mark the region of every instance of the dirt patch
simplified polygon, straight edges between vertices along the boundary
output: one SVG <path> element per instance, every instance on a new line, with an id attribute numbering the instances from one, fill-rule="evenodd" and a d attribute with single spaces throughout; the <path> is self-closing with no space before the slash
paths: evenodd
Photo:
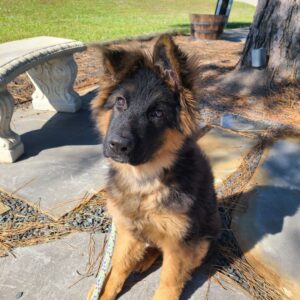
<path id="1" fill-rule="evenodd" d="M 174 39 L 186 53 L 196 57 L 196 62 L 198 65 L 199 78 L 198 85 L 198 98 L 200 102 L 213 108 L 220 111 L 229 111 L 243 114 L 255 120 L 267 120 L 277 122 L 288 125 L 300 126 L 300 87 L 297 85 L 292 85 L 271 87 L 262 94 L 255 94 L 248 96 L 241 96 L 237 93 L 230 92 L 225 90 L 219 86 L 220 80 L 232 76 L 234 68 L 238 62 L 244 45 L 242 42 L 235 42 L 220 40 L 215 41 L 199 40 L 196 41 L 187 36 L 178 36 Z M 100 53 L 96 50 L 91 48 L 84 52 L 75 54 L 74 56 L 78 66 L 78 73 L 75 84 L 75 90 L 79 92 L 87 87 L 97 84 L 102 70 Z M 26 74 L 22 74 L 12 82 L 8 84 L 8 88 L 14 98 L 16 103 L 22 103 L 30 101 L 34 88 Z M 148 49 L 152 47 L 155 39 L 148 41 L 132 41 L 128 43 L 141 45 L 143 48 Z M 244 77 L 251 76 L 251 72 Z"/>
<path id="2" fill-rule="evenodd" d="M 236 63 L 242 49 L 242 43 L 236 43 L 224 41 L 192 41 L 189 37 L 183 36 L 179 36 L 175 38 L 177 43 L 188 53 L 196 56 L 200 66 L 204 66 L 201 70 L 201 76 L 209 77 L 222 74 L 231 70 L 232 70 Z M 74 57 L 78 67 L 78 72 L 75 84 L 75 90 L 77 91 L 98 83 L 100 74 L 102 72 L 101 57 L 98 51 L 90 47 L 88 50 L 81 53 L 76 53 Z M 31 96 L 34 90 L 34 88 L 31 82 L 25 73 L 24 73 L 8 84 L 8 88 L 17 103 L 23 103 L 31 100 Z M 130 44 L 141 45 L 143 48 L 148 49 L 154 44 L 154 40 L 139 42 L 131 41 Z"/>

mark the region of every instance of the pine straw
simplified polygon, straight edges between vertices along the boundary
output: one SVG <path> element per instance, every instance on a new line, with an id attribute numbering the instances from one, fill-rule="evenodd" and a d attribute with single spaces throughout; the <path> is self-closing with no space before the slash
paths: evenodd
<path id="1" fill-rule="evenodd" d="M 38 222 L 25 222 L 17 228 L 12 228 L 8 226 L 0 230 L 0 257 L 8 254 L 9 253 L 13 255 L 12 250 L 17 247 L 30 246 L 51 241 L 51 240 L 61 238 L 61 237 L 74 231 L 72 228 L 68 228 L 65 224 L 58 222 L 48 222 L 42 224 Z M 35 235 L 23 238 L 24 236 L 28 235 L 28 232 L 34 230 L 41 230 L 42 228 L 44 231 L 44 235 L 40 236 Z"/>
<path id="2" fill-rule="evenodd" d="M 259 141 L 245 156 L 237 170 L 227 178 L 217 190 L 220 208 L 220 212 L 223 220 L 224 229 L 220 239 L 216 245 L 214 254 L 209 272 L 211 274 L 216 273 L 221 276 L 224 280 L 230 281 L 230 284 L 234 284 L 250 293 L 255 299 L 270 300 L 278 300 L 284 298 L 283 294 L 279 290 L 260 275 L 255 270 L 247 261 L 242 252 L 230 228 L 233 209 L 234 210 L 242 208 L 239 200 L 248 183 L 253 175 L 259 163 L 265 148 L 271 144 L 275 139 L 286 136 L 299 136 L 299 132 L 286 127 L 284 128 L 271 128 L 267 130 L 260 136 Z M 36 222 L 30 222 L 22 223 L 14 227 L 10 226 L 0 230 L 0 255 L 9 253 L 13 254 L 11 250 L 16 247 L 33 245 L 46 242 L 63 237 L 65 235 L 79 230 L 68 224 L 68 220 L 70 220 L 74 214 L 79 212 L 87 205 L 103 206 L 107 197 L 105 191 L 102 191 L 90 200 L 84 199 L 78 207 L 59 221 L 56 222 L 50 221 L 43 224 Z M 83 274 L 77 273 L 83 277 L 80 280 L 86 277 L 92 276 L 98 273 L 98 269 L 103 255 L 104 243 L 97 256 L 95 256 L 95 243 L 91 240 L 89 248 L 89 261 L 87 268 Z M 45 236 L 35 236 L 24 239 L 17 239 L 31 230 L 45 230 Z M 250 137 L 248 132 L 234 132 L 234 133 Z M 199 134 L 207 131 L 209 127 L 203 129 Z M 211 278 L 214 279 L 222 285 L 217 279 L 217 275 Z M 233 276 L 234 273 L 239 276 Z"/>
<path id="3" fill-rule="evenodd" d="M 0 227 L 0 257 L 9 254 L 13 255 L 12 250 L 17 247 L 32 246 L 41 243 L 45 243 L 62 237 L 73 232 L 87 231 L 91 231 L 91 229 L 86 229 L 74 227 L 70 223 L 76 213 L 80 213 L 84 209 L 87 204 L 90 207 L 104 205 L 106 195 L 104 191 L 101 191 L 95 195 L 88 202 L 85 197 L 81 204 L 75 209 L 56 222 L 49 218 L 42 223 L 38 217 L 40 214 L 38 211 L 34 221 L 31 221 L 15 223 L 10 222 Z M 94 231 L 100 228 L 93 228 Z M 32 236 L 28 234 L 32 232 Z"/>
<path id="4" fill-rule="evenodd" d="M 83 272 L 79 272 L 77 269 L 77 274 L 81 276 L 78 280 L 71 284 L 68 288 L 72 287 L 85 278 L 93 276 L 97 277 L 97 275 L 101 266 L 102 261 L 104 254 L 105 247 L 107 243 L 108 239 L 107 235 L 105 235 L 104 240 L 102 244 L 102 246 L 98 252 L 97 254 L 96 252 L 96 248 L 95 241 L 91 235 L 88 247 L 88 261 L 86 266 L 86 270 Z"/>
<path id="5" fill-rule="evenodd" d="M 300 126 L 300 85 L 298 84 L 281 85 L 274 88 L 274 90 L 267 90 L 265 95 L 259 95 L 243 96 L 218 89 L 218 87 L 215 83 L 218 79 L 218 74 L 213 76 L 209 76 L 203 79 L 203 81 L 208 88 L 203 87 L 203 88 L 199 96 L 207 107 L 213 108 L 221 112 L 229 112 L 242 115 L 256 121 L 265 120 L 263 121 L 278 124 L 283 124 L 291 127 Z"/>
<path id="6" fill-rule="evenodd" d="M 244 289 L 252 296 L 256 299 L 271 300 L 279 300 L 284 298 L 284 294 L 257 273 L 255 269 L 249 264 L 241 252 L 239 254 L 238 251 L 239 247 L 235 241 L 230 245 L 229 240 L 226 245 L 218 244 L 216 252 L 221 256 L 228 262 L 231 270 L 229 272 L 227 267 L 215 265 L 218 274 L 222 274 L 224 279 L 228 281 L 228 277 L 230 280 L 231 285 L 233 281 L 240 288 Z M 238 283 L 232 274 L 232 268 L 237 273 L 238 273 L 241 278 Z"/>
<path id="7" fill-rule="evenodd" d="M 258 166 L 265 148 L 270 145 L 277 138 L 297 133 L 288 129 L 278 130 L 278 128 L 269 128 L 260 138 L 260 140 L 243 159 L 237 170 L 227 178 L 217 190 L 220 208 L 220 212 L 222 217 L 224 229 L 220 239 L 218 241 L 215 251 L 216 261 L 212 268 L 217 272 L 233 280 L 242 288 L 247 290 L 255 299 L 270 300 L 277 300 L 287 297 L 283 293 L 255 271 L 255 269 L 248 263 L 241 250 L 231 230 L 232 212 L 243 208 L 239 200 Z M 240 280 L 237 280 L 233 275 L 233 271 L 239 275 Z"/>

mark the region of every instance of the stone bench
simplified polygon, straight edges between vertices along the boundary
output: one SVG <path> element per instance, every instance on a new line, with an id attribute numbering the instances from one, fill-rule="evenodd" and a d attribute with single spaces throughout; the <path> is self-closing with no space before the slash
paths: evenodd
<path id="1" fill-rule="evenodd" d="M 35 87 L 35 91 L 32 96 L 33 109 L 44 110 L 49 110 L 63 112 L 75 112 L 81 107 L 81 101 L 78 94 L 73 90 L 73 86 L 77 72 L 77 66 L 73 58 L 73 53 L 83 51 L 87 48 L 83 43 L 77 41 L 52 37 L 42 36 L 0 44 L 0 163 L 5 162 L 13 162 L 24 153 L 24 147 L 19 136 L 11 129 L 10 124 L 14 108 L 14 101 L 6 86 L 9 82 L 22 73 L 26 72 Z"/>

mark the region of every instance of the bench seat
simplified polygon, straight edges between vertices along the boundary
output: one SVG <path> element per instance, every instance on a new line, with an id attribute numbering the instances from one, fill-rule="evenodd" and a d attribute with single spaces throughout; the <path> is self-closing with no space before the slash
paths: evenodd
<path id="1" fill-rule="evenodd" d="M 35 88 L 32 98 L 33 109 L 42 110 L 52 110 L 62 112 L 75 112 L 81 107 L 81 101 L 79 95 L 73 90 L 73 86 L 77 73 L 77 66 L 73 57 L 74 53 L 83 51 L 87 48 L 83 43 L 78 41 L 53 37 L 42 36 L 0 44 L 0 163 L 14 161 L 23 154 L 24 148 L 20 138 L 16 133 L 11 130 L 10 124 L 14 107 L 14 102 L 12 97 L 7 90 L 7 84 L 26 71 Z"/>

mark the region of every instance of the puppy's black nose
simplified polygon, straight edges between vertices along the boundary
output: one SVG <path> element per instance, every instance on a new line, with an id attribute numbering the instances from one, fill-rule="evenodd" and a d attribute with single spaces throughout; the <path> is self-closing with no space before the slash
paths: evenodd
<path id="1" fill-rule="evenodd" d="M 121 137 L 114 137 L 110 139 L 108 143 L 111 150 L 112 151 L 116 154 L 120 155 L 129 154 L 132 149 L 132 145 L 133 145 L 130 139 L 125 138 Z"/>

